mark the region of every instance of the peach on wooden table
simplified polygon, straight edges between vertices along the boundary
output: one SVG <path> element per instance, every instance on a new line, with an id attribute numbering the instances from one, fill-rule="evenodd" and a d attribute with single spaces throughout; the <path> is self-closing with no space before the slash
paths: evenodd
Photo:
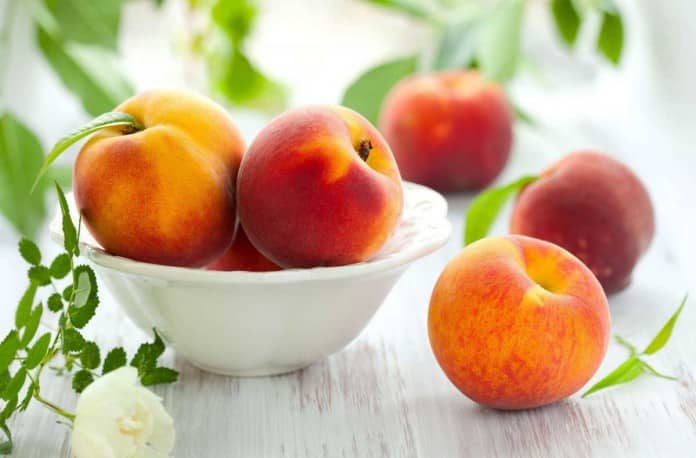
<path id="1" fill-rule="evenodd" d="M 578 391 L 596 372 L 606 352 L 610 330 L 610 318 L 607 301 L 601 286 L 586 266 L 566 250 L 547 242 L 523 236 L 508 236 L 483 239 L 468 246 L 448 264 L 436 283 L 431 299 L 428 322 L 430 340 L 435 357 L 447 376 L 460 391 L 478 403 L 498 409 L 522 409 L 538 407 L 560 400 Z"/>
<path id="2" fill-rule="evenodd" d="M 379 133 L 365 118 L 353 111 L 339 106 L 311 106 L 286 112 L 272 121 L 260 132 L 243 157 L 238 179 L 238 197 L 240 222 L 253 245 L 274 263 L 284 267 L 307 267 L 344 265 L 367 260 L 381 248 L 398 224 L 402 210 L 403 200 L 400 174 L 388 145 Z"/>

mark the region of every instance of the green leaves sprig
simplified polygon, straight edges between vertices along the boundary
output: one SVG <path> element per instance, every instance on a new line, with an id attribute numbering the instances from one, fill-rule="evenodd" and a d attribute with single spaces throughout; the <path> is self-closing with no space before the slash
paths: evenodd
<path id="1" fill-rule="evenodd" d="M 613 371 L 591 387 L 582 396 L 583 398 L 600 390 L 618 385 L 627 383 L 637 378 L 642 374 L 647 374 L 670 380 L 676 380 L 675 377 L 663 374 L 659 372 L 643 359 L 644 356 L 653 355 L 664 347 L 671 337 L 675 324 L 681 313 L 687 300 L 688 295 L 685 295 L 678 308 L 642 352 L 638 352 L 637 348 L 621 336 L 615 336 L 617 343 L 627 348 L 630 353 L 629 357 Z"/>
<path id="2" fill-rule="evenodd" d="M 111 349 L 103 360 L 99 346 L 83 336 L 82 331 L 94 316 L 99 304 L 97 279 L 91 267 L 85 264 L 77 265 L 76 261 L 80 253 L 79 242 L 80 225 L 75 228 L 66 199 L 60 186 L 55 184 L 63 220 L 64 251 L 48 263 L 44 263 L 44 257 L 36 244 L 28 239 L 22 239 L 19 243 L 19 251 L 22 257 L 29 265 L 28 274 L 29 284 L 16 309 L 14 327 L 0 343 L 0 398 L 6 402 L 0 412 L 0 428 L 7 438 L 0 444 L 0 454 L 12 453 L 12 435 L 7 423 L 13 414 L 24 411 L 32 400 L 36 400 L 57 414 L 72 422 L 74 415 L 43 398 L 41 392 L 41 376 L 44 369 L 58 357 L 62 358 L 62 366 L 51 366 L 58 374 L 71 373 L 73 390 L 80 393 L 98 377 L 128 364 L 127 354 L 122 347 Z M 175 370 L 158 366 L 158 360 L 165 350 L 165 345 L 155 330 L 153 342 L 141 344 L 129 364 L 137 369 L 141 383 L 146 386 L 177 381 L 178 374 Z M 38 333 L 44 313 L 55 313 L 58 317 L 58 328 L 53 332 Z M 43 288 L 51 290 L 45 302 L 36 302 L 37 293 Z M 70 281 L 61 291 L 57 283 L 66 278 Z"/>

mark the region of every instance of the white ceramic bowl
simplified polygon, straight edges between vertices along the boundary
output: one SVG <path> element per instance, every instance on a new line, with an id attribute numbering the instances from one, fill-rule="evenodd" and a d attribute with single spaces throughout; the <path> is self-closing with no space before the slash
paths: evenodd
<path id="1" fill-rule="evenodd" d="M 447 203 L 441 195 L 423 186 L 404 183 L 405 208 L 401 223 L 383 249 L 371 261 L 346 266 L 264 272 L 220 272 L 143 263 L 105 253 L 84 229 L 81 238 L 82 253 L 91 261 L 103 283 L 133 321 L 142 329 L 148 331 L 155 327 L 167 342 L 192 363 L 205 370 L 228 375 L 248 376 L 284 373 L 304 367 L 343 348 L 360 334 L 409 263 L 442 247 L 450 236 L 451 226 L 446 217 Z M 62 244 L 61 220 L 59 211 L 50 226 L 52 238 Z M 77 214 L 73 204 L 71 212 L 74 219 Z"/>

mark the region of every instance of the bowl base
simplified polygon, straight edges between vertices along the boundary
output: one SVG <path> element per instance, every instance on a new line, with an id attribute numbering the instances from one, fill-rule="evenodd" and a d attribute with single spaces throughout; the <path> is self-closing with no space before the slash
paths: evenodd
<path id="1" fill-rule="evenodd" d="M 229 369 L 211 366 L 194 362 L 189 360 L 192 365 L 203 371 L 220 375 L 234 377 L 257 377 L 281 375 L 295 372 L 310 366 L 313 362 L 297 364 L 298 365 L 274 365 L 264 366 L 248 369 Z"/>

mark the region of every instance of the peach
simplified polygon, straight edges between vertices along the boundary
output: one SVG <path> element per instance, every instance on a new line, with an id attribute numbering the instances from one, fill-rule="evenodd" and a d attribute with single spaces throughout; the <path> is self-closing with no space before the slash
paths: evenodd
<path id="1" fill-rule="evenodd" d="M 77 205 L 86 226 L 97 241 L 110 253 L 145 262 L 181 266 L 203 266 L 222 255 L 232 242 L 235 224 L 235 181 L 244 148 L 243 138 L 225 111 L 210 100 L 189 92 L 157 90 L 132 97 L 114 110 L 132 114 L 144 128 L 137 131 L 125 131 L 119 127 L 110 127 L 95 134 L 80 150 L 74 169 L 74 192 Z"/>
<path id="2" fill-rule="evenodd" d="M 229 271 L 243 271 L 264 272 L 281 270 L 281 268 L 264 256 L 252 245 L 241 226 L 238 229 L 231 247 L 222 256 L 206 267 L 208 270 Z"/>
<path id="3" fill-rule="evenodd" d="M 649 195 L 640 180 L 628 167 L 606 155 L 593 152 L 581 152 L 568 155 L 542 173 L 540 179 L 525 187 L 516 201 L 510 224 L 510 232 L 535 237 L 560 245 L 581 259 L 597 277 L 608 294 L 621 290 L 629 284 L 632 272 L 639 259 L 649 246 L 654 233 L 654 212 Z"/>
<path id="4" fill-rule="evenodd" d="M 483 239 L 468 246 L 450 261 L 437 281 L 431 298 L 428 322 L 430 340 L 435 357 L 449 379 L 464 394 L 480 404 L 499 409 L 528 409 L 552 403 L 577 392 L 595 373 L 604 357 L 610 332 L 610 318 L 607 301 L 600 284 L 586 266 L 566 250 L 547 242 L 522 236 L 508 236 Z"/>
<path id="5" fill-rule="evenodd" d="M 392 149 L 404 179 L 426 185 L 442 191 L 478 190 L 485 187 L 497 177 L 507 162 L 511 149 L 513 116 L 502 89 L 495 83 L 484 81 L 478 71 L 449 71 L 440 73 L 419 74 L 406 78 L 396 85 L 388 95 L 381 110 L 379 127 Z"/>
<path id="6" fill-rule="evenodd" d="M 377 130 L 362 116 L 347 108 L 336 106 L 312 106 L 286 112 L 272 121 L 260 132 L 243 157 L 238 178 L 238 197 L 240 222 L 253 245 L 273 262 L 283 267 L 306 267 L 343 265 L 367 260 L 380 249 L 398 224 L 402 208 L 402 188 L 400 174 L 389 147 Z"/>

